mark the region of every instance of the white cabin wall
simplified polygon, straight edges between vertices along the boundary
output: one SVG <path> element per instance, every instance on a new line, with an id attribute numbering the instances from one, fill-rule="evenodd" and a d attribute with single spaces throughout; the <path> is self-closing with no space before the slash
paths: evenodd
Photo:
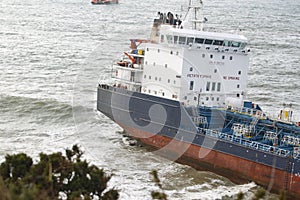
<path id="1" fill-rule="evenodd" d="M 182 72 L 182 51 L 178 50 L 174 50 L 168 49 L 168 50 L 159 45 L 153 45 L 149 44 L 145 49 L 145 61 L 143 73 L 142 86 L 142 92 L 145 93 L 157 96 L 164 96 L 162 97 L 178 100 L 180 93 L 181 81 L 180 77 Z"/>
<path id="2" fill-rule="evenodd" d="M 213 50 L 208 51 L 204 49 L 199 49 L 185 48 L 184 55 L 184 65 L 182 73 L 182 85 L 181 98 L 185 104 L 190 105 L 197 105 L 197 104 L 213 106 L 224 106 L 227 97 L 237 98 L 238 93 L 241 101 L 246 88 L 248 73 L 248 67 L 249 59 L 247 54 L 243 53 L 215 51 Z M 190 90 L 190 81 L 194 81 L 193 91 Z M 207 82 L 210 82 L 209 92 L 207 90 Z M 221 90 L 217 90 L 219 84 Z M 199 96 L 201 100 L 198 100 Z M 213 88 L 213 83 L 214 85 L 214 91 Z"/>

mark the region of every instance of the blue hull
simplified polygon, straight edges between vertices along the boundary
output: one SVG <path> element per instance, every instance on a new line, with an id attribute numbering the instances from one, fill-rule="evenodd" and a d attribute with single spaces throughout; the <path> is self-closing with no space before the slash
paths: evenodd
<path id="1" fill-rule="evenodd" d="M 271 151 L 263 150 L 264 146 L 249 144 L 247 147 L 247 140 L 240 139 L 232 137 L 230 138 L 222 138 L 215 136 L 213 132 L 202 131 L 208 129 L 199 129 L 192 120 L 187 110 L 180 102 L 131 91 L 105 85 L 99 85 L 98 90 L 97 105 L 97 109 L 111 119 L 119 124 L 123 127 L 130 127 L 130 130 L 137 130 L 137 132 L 149 133 L 160 138 L 166 138 L 191 145 L 196 148 L 203 148 L 212 150 L 218 154 L 230 157 L 233 160 L 228 162 L 238 162 L 242 160 L 246 162 L 252 163 L 258 168 L 274 170 L 278 171 L 278 178 L 275 176 L 275 181 L 281 181 L 280 188 L 272 188 L 276 191 L 285 190 L 289 190 L 291 183 L 296 181 L 293 186 L 297 191 L 300 186 L 300 160 L 289 156 L 284 156 Z M 230 120 L 233 116 L 225 111 L 218 110 L 214 110 L 210 120 L 215 121 L 212 126 L 220 126 L 217 119 L 221 119 Z M 248 181 L 252 180 L 266 186 L 267 183 L 257 180 L 253 177 L 245 176 L 241 173 L 241 179 Z M 224 167 L 224 173 L 218 171 L 219 174 L 229 177 L 233 173 L 232 169 Z M 183 151 L 182 156 L 177 158 L 180 160 L 193 160 L 192 162 L 197 162 L 194 158 L 189 158 Z M 200 109 L 200 112 L 212 112 L 210 109 Z M 138 140 L 146 141 L 146 138 L 140 138 L 133 134 Z M 214 171 L 209 164 L 207 170 Z M 151 146 L 151 141 L 146 143 Z M 294 193 L 293 188 L 291 193 Z M 190 165 L 195 166 L 193 163 Z"/>

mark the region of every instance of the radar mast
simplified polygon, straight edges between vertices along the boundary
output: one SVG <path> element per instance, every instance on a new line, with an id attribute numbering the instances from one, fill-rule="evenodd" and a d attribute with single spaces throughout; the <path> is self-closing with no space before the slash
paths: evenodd
<path id="1" fill-rule="evenodd" d="M 185 27 L 183 28 L 189 28 L 201 31 L 203 31 L 203 25 L 206 21 L 206 20 L 203 16 L 203 4 L 202 0 L 189 0 L 189 2 L 187 12 L 185 16 L 184 15 L 183 23 Z"/>

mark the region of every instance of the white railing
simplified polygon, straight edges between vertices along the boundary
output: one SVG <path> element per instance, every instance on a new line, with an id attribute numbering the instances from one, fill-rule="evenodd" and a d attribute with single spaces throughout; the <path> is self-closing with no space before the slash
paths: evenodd
<path id="1" fill-rule="evenodd" d="M 219 132 L 221 131 L 207 129 L 199 128 L 198 129 L 198 133 L 203 133 L 212 137 L 217 138 L 223 140 L 229 141 L 233 143 L 237 143 L 243 146 L 250 147 L 248 148 L 259 150 L 265 152 L 272 153 L 277 155 L 286 157 L 290 155 L 291 153 L 291 151 L 273 146 L 272 146 L 265 144 L 259 143 L 261 142 L 252 141 L 239 137 L 225 133 Z M 294 158 L 300 159 L 298 155 L 297 157 Z"/>

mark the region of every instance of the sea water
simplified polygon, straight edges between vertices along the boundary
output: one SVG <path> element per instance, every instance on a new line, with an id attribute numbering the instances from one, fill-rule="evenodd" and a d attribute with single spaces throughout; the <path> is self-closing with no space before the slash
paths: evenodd
<path id="1" fill-rule="evenodd" d="M 48 0 L 2 1 L 0 12 L 0 159 L 2 163 L 6 154 L 25 152 L 36 160 L 40 152 L 50 153 L 71 148 L 73 144 L 79 144 L 84 150 L 86 159 L 91 163 L 105 169 L 109 174 L 113 174 L 109 187 L 120 189 L 120 199 L 151 199 L 151 191 L 158 190 L 149 173 L 153 168 L 157 170 L 165 192 L 170 199 L 225 199 L 242 191 L 251 196 L 256 185 L 252 183 L 237 185 L 225 178 L 209 172 L 197 171 L 187 166 L 181 165 L 162 158 L 141 147 L 128 145 L 118 126 L 96 110 L 96 92 L 98 82 L 110 78 L 111 66 L 112 62 L 120 58 L 129 47 L 129 38 L 149 39 L 152 22 L 158 11 L 183 13 L 181 8 L 186 8 L 187 1 L 181 0 L 169 1 L 165 0 L 159 1 L 152 0 L 144 1 L 124 0 L 115 5 L 91 5 L 90 0 Z M 259 104 L 270 115 L 276 116 L 285 105 L 291 106 L 294 113 L 294 120 L 300 121 L 300 83 L 299 79 L 300 71 L 299 51 L 300 47 L 300 2 L 294 0 L 278 1 L 242 0 L 204 1 L 204 15 L 208 19 L 207 26 L 212 30 L 243 34 L 249 39 L 250 57 L 250 66 L 247 98 Z"/>

